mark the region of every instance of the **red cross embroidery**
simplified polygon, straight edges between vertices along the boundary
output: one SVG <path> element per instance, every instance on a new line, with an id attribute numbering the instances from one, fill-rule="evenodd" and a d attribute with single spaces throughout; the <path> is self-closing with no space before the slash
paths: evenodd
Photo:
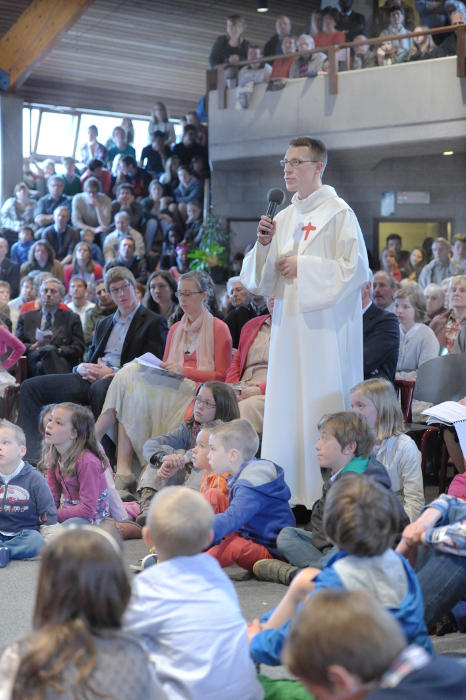
<path id="1" fill-rule="evenodd" d="M 301 229 L 304 231 L 305 231 L 305 235 L 304 240 L 306 241 L 310 232 L 316 230 L 316 227 L 312 226 L 311 222 L 309 222 L 306 226 Z"/>

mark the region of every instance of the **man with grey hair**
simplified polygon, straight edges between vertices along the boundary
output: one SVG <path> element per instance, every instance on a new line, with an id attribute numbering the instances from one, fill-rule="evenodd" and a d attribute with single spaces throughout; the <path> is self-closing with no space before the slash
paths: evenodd
<path id="1" fill-rule="evenodd" d="M 295 78 L 305 77 L 312 78 L 323 73 L 323 64 L 327 57 L 324 53 L 319 52 L 311 54 L 305 54 L 297 58 L 290 67 L 289 78 Z M 297 41 L 297 52 L 314 50 L 315 46 L 314 39 L 308 34 L 302 34 Z"/>
<path id="2" fill-rule="evenodd" d="M 121 243 L 124 238 L 129 237 L 135 242 L 135 249 L 134 253 L 139 259 L 144 259 L 145 255 L 145 243 L 141 233 L 130 226 L 130 215 L 125 211 L 120 211 L 115 216 L 115 231 L 107 235 L 104 241 L 103 248 L 103 254 L 106 263 L 112 260 L 118 256 Z"/>
<path id="3" fill-rule="evenodd" d="M 17 325 L 16 334 L 26 347 L 28 377 L 32 377 L 70 372 L 73 365 L 82 359 L 85 345 L 80 318 L 76 313 L 57 309 L 65 293 L 64 285 L 57 278 L 50 278 L 41 283 L 39 294 L 40 309 L 20 314 Z"/>
<path id="4" fill-rule="evenodd" d="M 444 279 L 458 275 L 464 275 L 463 268 L 450 258 L 451 246 L 447 239 L 440 237 L 433 241 L 432 248 L 433 260 L 423 268 L 419 276 L 418 283 L 421 288 L 425 289 L 429 284 L 434 283 L 440 285 Z"/>
<path id="5" fill-rule="evenodd" d="M 371 299 L 371 290 L 373 282 L 373 275 L 370 271 L 369 281 L 361 288 L 363 321 L 363 346 L 364 368 L 364 379 L 379 378 L 384 378 L 392 382 L 394 381 L 399 350 L 399 340 L 400 334 L 398 321 L 395 315 L 378 307 Z"/>
<path id="6" fill-rule="evenodd" d="M 457 37 L 456 32 L 451 33 L 443 41 L 440 47 L 438 55 L 439 57 L 454 56 L 457 54 Z M 450 23 L 452 26 L 466 23 L 466 15 L 464 11 L 459 9 L 451 13 L 450 18 Z"/>
<path id="7" fill-rule="evenodd" d="M 115 374 L 121 366 L 148 352 L 162 359 L 164 351 L 168 328 L 166 319 L 141 305 L 136 296 L 136 282 L 131 272 L 125 268 L 117 267 L 108 271 L 105 276 L 105 288 L 117 306 L 117 311 L 98 322 L 95 329 L 93 340 L 86 362 L 73 367 L 73 373 L 50 377 L 45 376 L 29 379 L 21 384 L 18 424 L 24 429 L 27 439 L 29 461 L 36 463 L 40 456 L 41 439 L 37 428 L 40 411 L 45 404 L 69 401 L 83 405 L 90 405 L 96 420 L 100 415 L 108 388 Z M 76 317 L 82 337 L 81 323 L 77 315 L 67 310 L 67 315 Z"/>
<path id="8" fill-rule="evenodd" d="M 372 285 L 373 301 L 378 307 L 392 313 L 394 312 L 394 303 L 393 299 L 396 292 L 396 282 L 392 275 L 384 271 L 378 271 L 374 276 Z"/>

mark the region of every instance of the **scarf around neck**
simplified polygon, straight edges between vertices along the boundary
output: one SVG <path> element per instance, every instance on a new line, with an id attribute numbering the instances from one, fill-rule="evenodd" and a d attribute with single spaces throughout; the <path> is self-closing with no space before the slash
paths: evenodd
<path id="1" fill-rule="evenodd" d="M 190 322 L 186 313 L 177 326 L 173 336 L 167 361 L 173 361 L 182 366 L 184 365 L 185 360 L 184 345 L 189 342 L 187 332 L 195 333 L 199 333 L 196 348 L 196 369 L 206 371 L 215 371 L 214 351 L 213 316 L 206 308 L 199 317 L 194 322 Z"/>

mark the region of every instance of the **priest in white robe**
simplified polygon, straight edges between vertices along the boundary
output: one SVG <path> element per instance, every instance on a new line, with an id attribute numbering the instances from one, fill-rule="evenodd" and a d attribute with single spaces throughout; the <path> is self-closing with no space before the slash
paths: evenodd
<path id="1" fill-rule="evenodd" d="M 322 184 L 322 175 L 328 158 L 323 142 L 306 137 L 300 137 L 291 141 L 284 160 L 284 177 L 288 191 L 295 192 L 291 205 L 279 213 L 274 221 L 263 215 L 258 227 L 258 242 L 242 263 L 241 281 L 251 293 L 275 297 L 265 404 L 262 456 L 282 466 L 292 495 L 291 505 L 302 504 L 310 509 L 322 493 L 322 480 L 315 449 L 319 436 L 316 425 L 322 415 L 349 409 L 349 390 L 363 379 L 363 332 L 361 288 L 369 279 L 369 270 L 365 243 L 355 214 L 344 200 L 340 199 L 332 187 Z"/>

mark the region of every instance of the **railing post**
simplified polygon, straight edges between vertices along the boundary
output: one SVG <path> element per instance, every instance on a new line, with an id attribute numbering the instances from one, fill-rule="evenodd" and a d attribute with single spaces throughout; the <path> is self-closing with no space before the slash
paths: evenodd
<path id="1" fill-rule="evenodd" d="M 224 66 L 218 66 L 217 71 L 217 80 L 218 102 L 218 109 L 226 109 L 226 83 L 225 70 Z"/>
<path id="2" fill-rule="evenodd" d="M 217 89 L 217 70 L 213 69 L 209 69 L 206 73 L 206 89 L 205 108 L 208 113 L 208 107 L 209 95 L 210 91 Z"/>
<path id="3" fill-rule="evenodd" d="M 338 94 L 338 66 L 337 53 L 339 49 L 335 46 L 328 47 L 328 58 L 329 66 L 328 77 L 329 81 L 328 86 L 329 90 L 329 94 Z"/>
<path id="4" fill-rule="evenodd" d="M 466 25 L 462 24 L 456 29 L 457 43 L 457 77 L 466 77 L 466 67 L 465 44 L 465 37 Z"/>

